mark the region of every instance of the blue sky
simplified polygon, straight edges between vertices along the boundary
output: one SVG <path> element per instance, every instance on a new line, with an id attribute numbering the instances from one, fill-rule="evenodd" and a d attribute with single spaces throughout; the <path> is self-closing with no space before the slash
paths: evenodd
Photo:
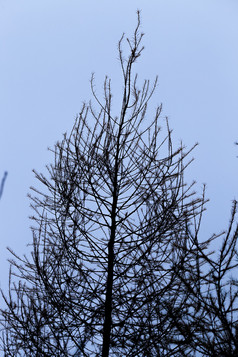
<path id="1" fill-rule="evenodd" d="M 53 156 L 46 150 L 62 138 L 63 133 L 70 130 L 83 102 L 92 99 L 89 80 L 93 71 L 96 75 L 97 93 L 101 95 L 104 75 L 112 77 L 112 86 L 116 114 L 122 89 L 120 68 L 117 51 L 117 43 L 122 33 L 131 34 L 136 23 L 136 9 L 141 9 L 145 51 L 135 67 L 140 79 L 159 77 L 159 85 L 151 104 L 151 116 L 157 104 L 163 103 L 161 122 L 163 127 L 165 115 L 169 117 L 170 125 L 173 129 L 174 145 L 179 145 L 181 140 L 189 148 L 196 142 L 200 143 L 193 154 L 195 160 L 187 172 L 187 181 L 196 180 L 199 193 L 203 183 L 207 183 L 207 195 L 210 199 L 201 232 L 201 238 L 226 228 L 229 217 L 232 199 L 238 198 L 237 174 L 238 170 L 238 148 L 234 144 L 238 137 L 238 4 L 236 0 L 151 0 L 146 1 L 78 0 L 0 0 L 0 158 L 0 176 L 6 169 L 9 173 L 0 203 L 0 285 L 6 287 L 8 269 L 6 245 L 20 254 L 26 252 L 26 244 L 31 242 L 30 223 L 28 217 L 31 213 L 27 196 L 30 186 L 38 187 L 32 169 L 45 172 L 45 165 L 53 161 Z"/>

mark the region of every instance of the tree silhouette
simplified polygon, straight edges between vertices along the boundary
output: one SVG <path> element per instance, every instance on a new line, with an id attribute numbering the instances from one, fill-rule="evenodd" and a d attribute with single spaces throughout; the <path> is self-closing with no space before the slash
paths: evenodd
<path id="1" fill-rule="evenodd" d="M 14 257 L 11 262 L 8 294 L 2 294 L 8 307 L 2 310 L 2 349 L 7 356 L 193 356 L 199 352 L 204 356 L 233 356 L 238 346 L 236 336 L 236 320 L 237 282 L 225 277 L 237 266 L 236 253 L 237 228 L 233 233 L 236 209 L 235 202 L 228 231 L 224 237 L 218 259 L 208 249 L 211 241 L 220 239 L 220 234 L 199 242 L 198 235 L 205 203 L 204 192 L 200 198 L 195 194 L 191 185 L 185 185 L 184 172 L 191 161 L 189 157 L 191 150 L 185 152 L 182 146 L 174 150 L 172 146 L 171 131 L 166 119 L 166 135 L 162 135 L 160 125 L 161 105 L 156 109 L 152 121 L 147 110 L 148 103 L 156 87 L 157 78 L 151 87 L 147 79 L 140 90 L 137 84 L 137 75 L 133 75 L 133 67 L 143 50 L 140 28 L 140 15 L 138 11 L 138 22 L 132 39 L 126 39 L 129 49 L 129 56 L 125 60 L 123 52 L 124 34 L 120 40 L 118 47 L 124 85 L 121 110 L 117 117 L 113 113 L 111 83 L 107 76 L 104 83 L 104 97 L 102 102 L 95 93 L 93 76 L 91 80 L 92 93 L 98 109 L 91 103 L 84 105 L 70 134 L 65 134 L 63 140 L 54 146 L 54 163 L 48 167 L 48 177 L 35 172 L 36 177 L 43 186 L 42 190 L 35 189 L 31 198 L 33 211 L 33 228 L 32 257 L 19 257 L 13 252 Z"/>

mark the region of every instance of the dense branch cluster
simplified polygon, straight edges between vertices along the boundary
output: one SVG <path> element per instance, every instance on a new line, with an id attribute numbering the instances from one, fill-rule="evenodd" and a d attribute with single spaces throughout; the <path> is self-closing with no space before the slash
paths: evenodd
<path id="1" fill-rule="evenodd" d="M 237 323 L 237 283 L 230 274 L 237 266 L 236 244 L 238 231 L 235 226 L 236 201 L 233 206 L 231 221 L 224 237 L 214 236 L 206 240 L 198 237 L 205 201 L 204 194 L 198 198 L 191 186 L 184 183 L 184 170 L 188 167 L 190 151 L 185 153 L 183 147 L 173 150 L 171 132 L 166 120 L 167 134 L 163 137 L 159 126 L 161 106 L 155 111 L 153 120 L 149 119 L 147 105 L 155 89 L 157 81 L 151 86 L 147 79 L 140 90 L 137 84 L 137 76 L 133 76 L 132 70 L 143 49 L 141 43 L 143 35 L 139 33 L 140 17 L 138 12 L 138 24 L 131 40 L 127 39 L 129 46 L 129 57 L 124 60 L 122 48 L 124 35 L 119 42 L 119 55 L 123 77 L 124 88 L 120 115 L 113 116 L 110 80 L 105 78 L 103 102 L 96 96 L 92 77 L 92 92 L 99 109 L 95 110 L 92 104 L 84 105 L 70 134 L 57 143 L 54 150 L 55 161 L 48 169 L 48 177 L 34 172 L 43 186 L 41 191 L 34 189 L 35 193 L 31 198 L 34 213 L 32 253 L 31 258 L 16 256 L 11 262 L 9 294 L 3 294 L 7 307 L 1 311 L 2 332 L 1 345 L 5 356 L 131 356 L 195 356 L 198 352 L 203 356 L 234 356 L 238 354 Z M 210 241 L 221 239 L 221 248 L 215 255 L 208 252 Z"/>

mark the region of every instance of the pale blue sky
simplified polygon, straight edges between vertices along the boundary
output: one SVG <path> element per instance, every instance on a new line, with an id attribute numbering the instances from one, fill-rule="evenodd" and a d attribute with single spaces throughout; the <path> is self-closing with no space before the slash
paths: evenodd
<path id="1" fill-rule="evenodd" d="M 0 203 L 0 281 L 2 286 L 6 285 L 8 269 L 6 246 L 10 247 L 20 254 L 26 251 L 26 244 L 31 241 L 28 217 L 31 213 L 27 196 L 31 185 L 38 186 L 31 169 L 42 171 L 47 163 L 53 162 L 53 157 L 47 150 L 71 128 L 83 102 L 91 99 L 89 80 L 92 72 L 96 73 L 97 92 L 100 96 L 105 73 L 112 78 L 112 88 L 114 93 L 115 113 L 120 102 L 121 84 L 121 75 L 117 52 L 117 43 L 122 33 L 131 34 L 136 23 L 136 8 L 142 9 L 142 29 L 144 33 L 145 50 L 136 67 L 141 79 L 159 77 L 159 87 L 151 103 L 151 114 L 157 104 L 163 103 L 162 126 L 165 115 L 169 117 L 176 145 L 182 140 L 188 148 L 197 141 L 201 144 L 193 153 L 195 160 L 187 173 L 187 180 L 197 179 L 197 189 L 201 191 L 202 183 L 207 183 L 207 195 L 210 199 L 201 235 L 209 235 L 226 227 L 230 212 L 231 200 L 238 197 L 237 175 L 238 171 L 238 148 L 234 144 L 238 137 L 238 0 L 132 0 L 128 1 L 96 0 L 0 0 L 0 177 L 6 169 L 9 173 Z"/>

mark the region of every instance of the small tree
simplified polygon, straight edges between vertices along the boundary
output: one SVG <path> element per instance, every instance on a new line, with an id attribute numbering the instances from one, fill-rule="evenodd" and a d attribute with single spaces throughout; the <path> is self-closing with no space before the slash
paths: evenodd
<path id="1" fill-rule="evenodd" d="M 31 197 L 34 214 L 32 253 L 31 258 L 15 256 L 11 263 L 8 297 L 3 294 L 7 307 L 2 313 L 2 348 L 6 356 L 192 356 L 199 350 L 205 356 L 222 356 L 221 341 L 228 336 L 232 352 L 238 347 L 233 329 L 236 293 L 230 292 L 232 304 L 227 304 L 222 283 L 225 273 L 232 268 L 235 252 L 237 233 L 231 234 L 236 207 L 234 206 L 231 224 L 220 253 L 218 262 L 206 251 L 209 244 L 217 235 L 199 244 L 198 234 L 205 201 L 204 195 L 197 197 L 190 186 L 184 184 L 184 171 L 190 161 L 186 159 L 191 152 L 184 152 L 182 146 L 173 151 L 170 130 L 166 120 L 167 134 L 162 139 L 159 123 L 161 111 L 161 105 L 156 109 L 153 120 L 148 120 L 147 105 L 156 87 L 157 79 L 151 87 L 147 79 L 140 90 L 137 85 L 137 75 L 133 76 L 132 70 L 143 49 L 141 45 L 143 34 L 139 34 L 140 16 L 138 11 L 138 22 L 132 40 L 127 39 L 129 50 L 128 60 L 124 59 L 122 48 L 124 36 L 120 39 L 118 48 L 124 83 L 121 110 L 118 116 L 113 116 L 111 85 L 107 77 L 104 83 L 104 100 L 100 101 L 95 93 L 93 76 L 91 82 L 92 92 L 99 108 L 97 112 L 91 103 L 83 106 L 70 135 L 65 135 L 62 141 L 57 143 L 53 151 L 55 156 L 54 164 L 48 167 L 49 178 L 35 172 L 37 179 L 45 186 L 41 191 L 34 189 L 36 195 Z"/>

